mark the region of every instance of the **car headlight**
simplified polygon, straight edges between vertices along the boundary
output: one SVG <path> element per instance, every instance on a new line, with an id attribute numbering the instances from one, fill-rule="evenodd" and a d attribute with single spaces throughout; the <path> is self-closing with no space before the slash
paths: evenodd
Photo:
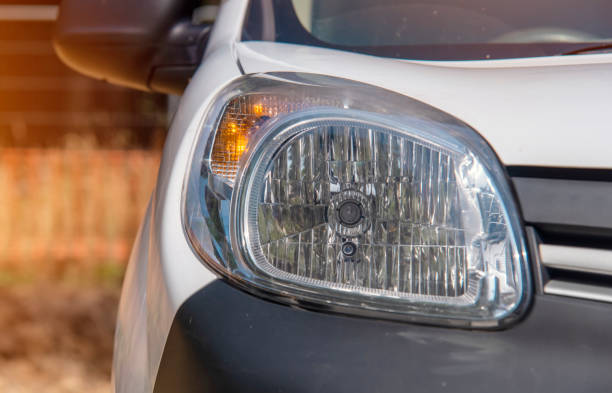
<path id="1" fill-rule="evenodd" d="M 531 289 L 521 224 L 505 174 L 494 153 L 475 131 L 451 116 L 412 99 L 379 88 L 333 78 L 306 74 L 276 74 L 243 77 L 231 84 L 214 100 L 202 124 L 186 183 L 184 213 L 186 232 L 201 259 L 230 281 L 244 289 L 282 302 L 347 313 L 467 327 L 498 327 L 517 319 L 525 308 Z"/>

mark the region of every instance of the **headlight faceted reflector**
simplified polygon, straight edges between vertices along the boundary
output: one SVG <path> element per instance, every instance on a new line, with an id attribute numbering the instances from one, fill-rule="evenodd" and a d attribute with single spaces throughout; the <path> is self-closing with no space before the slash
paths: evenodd
<path id="1" fill-rule="evenodd" d="M 313 125 L 282 146 L 263 173 L 259 189 L 254 188 L 256 210 L 248 213 L 257 217 L 249 229 L 258 233 L 258 243 L 253 244 L 254 253 L 264 268 L 272 274 L 296 281 L 306 281 L 330 288 L 344 288 L 365 293 L 406 297 L 416 294 L 445 297 L 461 297 L 468 290 L 467 267 L 467 248 L 465 231 L 460 221 L 461 207 L 453 154 L 409 137 L 370 125 L 341 121 L 329 121 Z M 494 212 L 486 212 L 486 219 L 499 219 L 499 208 Z M 502 220 L 500 231 L 506 231 Z"/>
<path id="2" fill-rule="evenodd" d="M 283 302 L 312 306 L 319 304 L 328 310 L 467 327 L 500 327 L 518 318 L 529 300 L 530 282 L 520 221 L 505 175 L 492 151 L 472 129 L 448 115 L 412 99 L 377 88 L 317 75 L 276 74 L 242 78 L 227 88 L 211 108 L 203 124 L 186 186 L 185 215 L 187 234 L 204 261 L 238 285 Z"/>

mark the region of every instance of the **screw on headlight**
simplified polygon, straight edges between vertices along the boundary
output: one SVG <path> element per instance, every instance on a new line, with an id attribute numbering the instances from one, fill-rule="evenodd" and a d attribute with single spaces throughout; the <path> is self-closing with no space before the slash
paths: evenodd
<path id="1" fill-rule="evenodd" d="M 343 244 L 341 248 L 342 252 L 345 257 L 351 257 L 355 255 L 357 251 L 357 245 L 350 241 L 348 241 Z"/>

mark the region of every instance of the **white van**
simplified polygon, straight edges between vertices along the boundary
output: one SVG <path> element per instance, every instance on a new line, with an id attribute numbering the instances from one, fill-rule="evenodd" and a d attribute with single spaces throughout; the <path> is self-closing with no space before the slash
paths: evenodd
<path id="1" fill-rule="evenodd" d="M 220 3 L 185 0 L 62 0 L 55 43 L 60 58 L 82 73 L 134 88 L 182 95 L 165 147 L 157 184 L 133 250 L 123 288 L 116 335 L 113 384 L 116 393 L 217 392 L 610 392 L 612 358 L 612 120 L 612 3 L 605 0 L 336 0 L 227 0 Z"/>

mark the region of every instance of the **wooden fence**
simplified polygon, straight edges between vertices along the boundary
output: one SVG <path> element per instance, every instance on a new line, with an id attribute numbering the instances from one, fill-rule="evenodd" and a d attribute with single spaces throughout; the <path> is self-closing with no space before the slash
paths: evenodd
<path id="1" fill-rule="evenodd" d="M 24 267 L 37 268 L 46 266 L 50 268 L 59 263 L 74 263 L 82 265 L 108 263 L 120 265 L 127 261 L 133 240 L 156 179 L 160 156 L 160 151 L 134 150 L 100 150 L 90 149 L 76 150 L 24 148 L 0 148 L 0 268 L 6 269 Z"/>

